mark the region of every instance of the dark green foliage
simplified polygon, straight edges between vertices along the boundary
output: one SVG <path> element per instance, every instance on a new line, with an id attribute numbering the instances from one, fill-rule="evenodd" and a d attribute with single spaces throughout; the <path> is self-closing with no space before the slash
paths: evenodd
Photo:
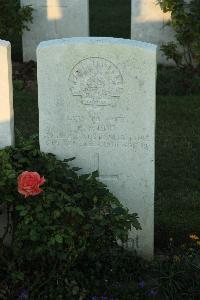
<path id="1" fill-rule="evenodd" d="M 11 285 L 15 290 L 19 283 L 24 287 L 28 286 L 33 299 L 46 299 L 39 297 L 40 292 L 46 297 L 49 292 L 49 284 L 47 290 L 42 292 L 47 281 L 56 281 L 52 293 L 59 293 L 60 285 L 70 285 L 70 280 L 67 284 L 65 280 L 66 274 L 77 262 L 82 256 L 94 258 L 105 249 L 109 249 L 117 246 L 117 241 L 127 242 L 128 232 L 133 226 L 137 231 L 140 227 L 136 214 L 130 214 L 109 191 L 106 186 L 97 180 L 98 172 L 79 176 L 76 168 L 70 168 L 67 160 L 63 162 L 56 159 L 54 155 L 41 153 L 33 142 L 23 142 L 17 149 L 9 147 L 0 151 L 0 187 L 1 203 L 6 207 L 8 223 L 1 241 L 0 250 L 6 253 L 4 244 L 4 240 L 11 231 L 12 235 L 12 242 L 8 257 L 11 270 Z M 34 171 L 45 177 L 44 193 L 37 196 L 25 198 L 17 192 L 17 177 L 24 171 Z"/>
<path id="2" fill-rule="evenodd" d="M 23 293 L 28 294 L 28 300 L 42 300 L 46 299 L 51 300 L 57 299 L 70 300 L 89 300 L 96 299 L 100 300 L 104 299 L 109 300 L 141 300 L 152 299 L 164 300 L 185 299 L 198 300 L 200 293 L 200 255 L 199 240 L 176 248 L 171 247 L 164 254 L 156 256 L 152 262 L 148 262 L 138 257 L 133 253 L 121 248 L 117 245 L 111 248 L 106 248 L 96 252 L 94 256 L 87 253 L 78 257 L 75 264 L 71 267 L 67 266 L 63 263 L 58 270 L 51 260 L 44 268 L 37 269 L 41 264 L 40 260 L 34 263 L 20 265 L 15 261 L 9 261 L 4 259 L 9 257 L 7 251 L 4 256 L 0 256 L 0 299 L 12 300 L 18 298 Z"/>
<path id="3" fill-rule="evenodd" d="M 8 40 L 10 41 L 15 40 L 21 36 L 24 29 L 28 30 L 28 28 L 27 24 L 32 21 L 32 10 L 31 6 L 28 6 L 20 7 L 20 4 L 18 0 L 0 0 L 0 38 L 3 39 Z"/>
<path id="4" fill-rule="evenodd" d="M 183 0 L 158 0 L 158 4 L 159 3 L 164 13 L 171 12 L 172 19 L 170 24 L 174 28 L 175 32 L 177 43 L 173 42 L 167 43 L 169 44 L 164 44 L 161 48 L 165 54 L 168 59 L 173 59 L 177 65 L 177 66 L 181 67 L 194 68 L 199 68 L 200 64 L 200 4 L 200 0 L 193 0 L 189 1 Z"/>
<path id="5" fill-rule="evenodd" d="M 182 69 L 174 67 L 170 67 L 158 66 L 157 87 L 157 95 L 169 96 L 173 96 L 196 95 L 200 94 L 200 70 L 195 69 Z"/>
<path id="6" fill-rule="evenodd" d="M 90 0 L 90 36 L 103 36 L 123 38 L 130 38 L 131 28 L 130 29 L 131 21 L 131 0 Z"/>
<path id="7" fill-rule="evenodd" d="M 200 224 L 199 220 L 200 206 L 200 175 L 199 171 L 200 167 L 200 158 L 199 154 L 200 144 L 199 132 L 200 122 L 200 115 L 199 96 L 171 97 L 157 97 L 157 119 L 156 142 L 156 182 L 155 205 L 155 232 L 156 244 L 157 248 L 166 247 L 166 241 L 171 237 L 180 242 L 192 231 L 200 232 Z"/>
<path id="8" fill-rule="evenodd" d="M 24 91 L 19 91 L 18 89 L 15 89 L 14 94 L 14 101 L 15 123 L 15 130 L 16 132 L 20 131 L 20 133 L 23 133 L 23 137 L 27 139 L 28 138 L 32 135 L 37 134 L 38 134 L 38 109 L 37 96 L 30 92 Z M 16 143 L 18 143 L 19 137 L 18 133 L 17 135 L 16 133 Z M 14 82 L 14 87 L 16 88 L 16 84 Z"/>
<path id="9" fill-rule="evenodd" d="M 20 1 L 18 0 L 0 0 L 0 39 L 4 39 L 10 41 L 12 45 L 12 58 L 16 61 L 21 61 L 22 59 L 22 43 L 21 39 L 23 30 L 28 30 L 28 23 L 32 22 L 32 12 L 33 10 L 31 6 L 28 6 L 20 7 Z"/>
<path id="10" fill-rule="evenodd" d="M 200 267 L 199 269 L 200 261 L 200 244 L 198 236 L 196 240 L 188 240 L 188 238 L 185 239 L 185 243 L 178 247 L 174 247 L 172 240 L 167 254 L 160 259 L 154 261 L 152 265 L 151 271 L 151 277 L 155 279 L 156 284 L 159 288 L 159 299 L 199 299 L 200 291 Z"/>

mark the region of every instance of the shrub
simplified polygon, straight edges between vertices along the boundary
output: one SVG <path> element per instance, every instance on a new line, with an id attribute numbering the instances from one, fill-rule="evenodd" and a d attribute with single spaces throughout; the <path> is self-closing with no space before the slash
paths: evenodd
<path id="1" fill-rule="evenodd" d="M 41 292 L 44 297 L 50 294 L 57 297 L 61 293 L 71 292 L 72 285 L 77 292 L 77 284 L 73 281 L 67 280 L 65 276 L 82 257 L 93 259 L 106 249 L 110 249 L 117 246 L 118 241 L 126 242 L 128 238 L 128 232 L 131 228 L 140 229 L 136 214 L 130 214 L 109 191 L 104 184 L 98 181 L 98 172 L 78 176 L 78 168 L 70 168 L 68 164 L 70 160 L 58 161 L 54 155 L 41 153 L 32 142 L 27 142 L 16 148 L 9 147 L 0 151 L 0 186 L 1 204 L 6 205 L 7 217 L 7 225 L 1 241 L 1 249 L 9 262 L 6 268 L 10 271 L 8 276 L 13 290 L 20 286 L 24 288 L 29 287 L 32 299 L 47 299 L 38 297 Z M 17 191 L 17 179 L 22 184 L 22 177 L 18 177 L 25 171 L 36 172 L 45 177 L 45 183 L 40 188 L 44 190 L 43 194 L 35 185 L 36 195 L 24 198 L 22 188 Z M 6 251 L 4 241 L 10 232 L 12 236 L 11 246 Z M 50 286 L 46 282 L 51 282 Z"/>
<path id="2" fill-rule="evenodd" d="M 20 7 L 20 4 L 18 0 L 0 0 L 0 38 L 3 39 L 8 40 L 10 41 L 15 40 L 21 36 L 24 29 L 28 30 L 28 28 L 27 24 L 32 21 L 32 14 L 33 8 L 32 10 L 31 6 L 26 6 Z"/>
<path id="3" fill-rule="evenodd" d="M 179 67 L 195 68 L 199 68 L 200 64 L 200 8 L 200 0 L 189 0 L 191 1 L 183 0 L 158 0 L 158 4 L 159 3 L 164 13 L 171 12 L 171 23 L 170 23 L 174 30 L 177 43 L 173 42 L 168 43 L 162 45 L 161 49 L 164 53 L 168 59 L 173 59 Z"/>
<path id="4" fill-rule="evenodd" d="M 0 187 L 1 203 L 7 206 L 8 220 L 12 216 L 12 223 L 8 222 L 5 232 L 0 244 L 0 299 L 5 300 L 46 300 L 60 299 L 65 300 L 98 300 L 167 299 L 199 299 L 200 291 L 200 238 L 195 234 L 191 234 L 189 243 L 175 248 L 171 238 L 169 247 L 164 254 L 155 257 L 154 261 L 148 262 L 137 256 L 132 252 L 119 246 L 118 240 L 126 241 L 129 227 L 140 228 L 136 214 L 130 214 L 97 178 L 97 173 L 78 176 L 76 168 L 69 168 L 68 161 L 62 162 L 56 159 L 54 155 L 41 153 L 33 142 L 26 142 L 15 148 L 9 147 L 0 151 Z M 29 189 L 25 183 L 25 171 L 31 171 L 38 172 L 41 176 L 31 173 Z M 3 242 L 11 230 L 12 236 L 12 243 L 6 246 Z M 27 195 L 36 194 L 25 198 L 23 194 Z M 17 189 L 17 177 L 19 186 L 19 193 Z M 42 175 L 47 180 L 43 183 Z M 34 182 L 38 184 L 31 185 Z"/>

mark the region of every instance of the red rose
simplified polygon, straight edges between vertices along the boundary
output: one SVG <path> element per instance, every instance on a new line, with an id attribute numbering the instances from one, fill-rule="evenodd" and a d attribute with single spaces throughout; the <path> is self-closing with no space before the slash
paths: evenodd
<path id="1" fill-rule="evenodd" d="M 36 172 L 32 172 L 24 171 L 18 178 L 18 192 L 26 197 L 30 196 L 34 196 L 39 194 L 44 191 L 41 188 L 40 190 L 40 185 L 44 184 L 45 180 L 44 177 L 40 177 L 40 175 Z"/>

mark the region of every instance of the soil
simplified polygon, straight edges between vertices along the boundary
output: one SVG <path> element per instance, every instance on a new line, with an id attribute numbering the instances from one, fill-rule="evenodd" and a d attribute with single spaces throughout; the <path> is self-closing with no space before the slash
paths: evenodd
<path id="1" fill-rule="evenodd" d="M 13 78 L 14 84 L 16 84 L 17 89 L 21 90 L 25 89 L 30 91 L 33 92 L 37 92 L 37 67 L 36 62 L 32 61 L 30 61 L 26 63 L 17 62 L 13 62 Z"/>

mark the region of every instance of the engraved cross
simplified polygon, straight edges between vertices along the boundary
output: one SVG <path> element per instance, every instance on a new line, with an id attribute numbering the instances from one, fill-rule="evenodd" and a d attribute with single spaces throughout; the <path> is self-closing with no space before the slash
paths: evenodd
<path id="1" fill-rule="evenodd" d="M 67 4 L 62 4 L 61 6 L 60 1 L 61 0 L 46 0 L 46 4 L 41 4 L 40 7 L 46 7 L 44 8 L 51 7 L 67 7 L 70 6 L 66 3 Z"/>
<path id="2" fill-rule="evenodd" d="M 119 175 L 113 174 L 102 174 L 105 172 L 101 172 L 100 159 L 100 155 L 101 154 L 97 153 L 95 155 L 95 167 L 97 171 L 98 169 L 99 175 L 99 179 L 103 181 L 105 180 L 108 181 L 118 181 L 119 179 Z"/>
<path id="3" fill-rule="evenodd" d="M 44 2 L 39 5 L 41 8 L 45 8 L 47 12 L 47 19 L 52 21 L 54 22 L 54 26 L 56 35 L 59 33 L 57 21 L 62 19 L 63 17 L 62 8 L 65 8 L 69 6 L 67 3 L 62 5 L 60 4 L 60 0 L 46 0 L 46 5 Z"/>

